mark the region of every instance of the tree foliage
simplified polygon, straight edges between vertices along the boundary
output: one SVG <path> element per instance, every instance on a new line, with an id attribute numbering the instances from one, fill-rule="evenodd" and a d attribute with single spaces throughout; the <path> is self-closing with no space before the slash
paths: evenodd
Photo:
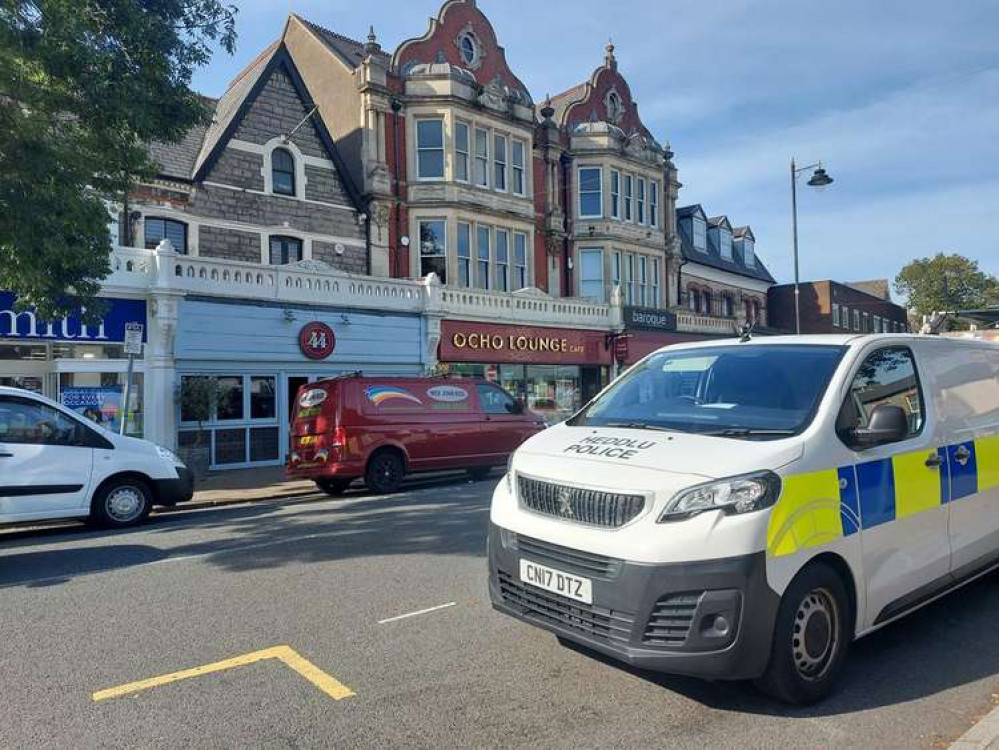
<path id="1" fill-rule="evenodd" d="M 43 318 L 57 317 L 82 307 L 98 308 L 93 299 L 109 269 L 108 201 L 121 200 L 134 177 L 150 176 L 154 170 L 146 144 L 155 141 L 176 141 L 209 114 L 201 98 L 189 88 L 193 71 L 209 62 L 215 45 L 231 53 L 235 44 L 235 8 L 213 0 L 0 0 L 0 288 L 17 292 L 19 306 L 34 306 Z"/>
<path id="2" fill-rule="evenodd" d="M 940 253 L 933 257 L 917 259 L 904 266 L 894 281 L 895 292 L 905 299 L 907 307 L 918 315 L 928 315 L 936 312 L 980 309 L 999 305 L 999 279 L 980 270 L 978 262 L 961 255 Z"/>

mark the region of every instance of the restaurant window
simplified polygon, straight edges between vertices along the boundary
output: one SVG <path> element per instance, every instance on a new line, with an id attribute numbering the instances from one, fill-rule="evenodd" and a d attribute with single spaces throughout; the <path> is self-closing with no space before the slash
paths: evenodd
<path id="1" fill-rule="evenodd" d="M 511 140 L 511 147 L 512 173 L 512 192 L 516 195 L 524 195 L 526 191 L 525 170 L 525 165 L 526 145 L 523 141 L 517 140 Z"/>
<path id="2" fill-rule="evenodd" d="M 282 236 L 271 236 L 269 244 L 269 261 L 271 265 L 285 265 L 298 262 L 302 260 L 302 241 L 297 238 Z"/>
<path id="3" fill-rule="evenodd" d="M 514 233 L 514 285 L 515 289 L 525 289 L 528 285 L 528 269 L 527 260 L 528 256 L 527 247 L 527 235 L 523 233 Z"/>
<path id="4" fill-rule="evenodd" d="M 444 126 L 443 119 L 423 119 L 417 121 L 417 175 L 419 179 L 442 179 L 444 175 Z"/>
<path id="5" fill-rule="evenodd" d="M 592 298 L 604 302 L 603 264 L 603 251 L 599 249 L 581 249 L 580 254 L 580 296 Z"/>
<path id="6" fill-rule="evenodd" d="M 646 185 L 646 182 L 644 178 L 637 178 L 637 224 L 645 224 Z"/>
<path id="7" fill-rule="evenodd" d="M 467 223 L 459 222 L 457 226 L 457 256 L 459 280 L 459 286 L 467 288 L 471 286 L 471 226 Z"/>
<path id="8" fill-rule="evenodd" d="M 620 173 L 616 170 L 611 170 L 610 175 L 611 214 L 612 218 L 616 219 L 620 218 Z"/>
<path id="9" fill-rule="evenodd" d="M 494 135 L 494 180 L 493 185 L 496 190 L 501 191 L 506 191 L 507 187 L 507 140 L 504 136 L 498 135 Z"/>
<path id="10" fill-rule="evenodd" d="M 581 218 L 598 218 L 602 216 L 602 201 L 601 168 L 579 168 L 579 214 Z"/>
<path id="11" fill-rule="evenodd" d="M 420 249 L 420 277 L 425 277 L 431 273 L 437 274 L 442 283 L 446 283 L 446 223 L 444 218 L 436 219 L 420 220 L 419 225 Z"/>
<path id="12" fill-rule="evenodd" d="M 475 128 L 475 134 L 474 181 L 477 186 L 489 187 L 489 130 Z"/>
<path id="13" fill-rule="evenodd" d="M 482 289 L 490 289 L 490 244 L 491 230 L 489 226 L 477 226 L 476 247 L 476 258 L 477 256 L 475 279 L 475 287 Z"/>
<path id="14" fill-rule="evenodd" d="M 455 179 L 462 182 L 468 182 L 469 178 L 469 124 L 458 121 L 455 126 Z"/>
<path id="15" fill-rule="evenodd" d="M 144 221 L 144 241 L 146 249 L 155 249 L 164 238 L 169 241 L 178 254 L 187 254 L 187 225 L 182 222 L 164 218 L 146 217 Z"/>
<path id="16" fill-rule="evenodd" d="M 624 180 L 624 217 L 625 221 L 633 221 L 633 177 L 630 175 L 625 175 Z"/>
<path id="17" fill-rule="evenodd" d="M 296 173 L 294 156 L 287 148 L 274 148 L 271 154 L 272 193 L 290 196 L 296 195 Z"/>
<path id="18" fill-rule="evenodd" d="M 495 289 L 499 291 L 509 291 L 509 234 L 507 230 L 497 229 L 495 235 Z"/>
<path id="19" fill-rule="evenodd" d="M 661 267 L 659 258 L 654 258 L 652 261 L 652 268 L 651 291 L 650 305 L 653 307 L 659 307 L 661 303 L 660 292 L 660 287 Z"/>

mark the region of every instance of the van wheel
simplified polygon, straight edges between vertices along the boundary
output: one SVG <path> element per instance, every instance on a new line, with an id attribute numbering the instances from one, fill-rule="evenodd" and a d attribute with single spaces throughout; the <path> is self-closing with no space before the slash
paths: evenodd
<path id="1" fill-rule="evenodd" d="M 152 498 L 147 484 L 140 479 L 127 477 L 110 480 L 99 488 L 93 499 L 91 506 L 90 521 L 97 525 L 110 528 L 122 528 L 136 525 L 147 518 L 152 508 Z"/>
<path id="2" fill-rule="evenodd" d="M 325 478 L 315 480 L 315 483 L 319 489 L 328 495 L 335 497 L 341 496 L 348 488 L 352 481 L 351 479 L 335 478 Z"/>
<path id="3" fill-rule="evenodd" d="M 844 664 L 851 635 L 849 599 L 841 578 L 828 566 L 817 562 L 800 572 L 785 592 L 778 609 L 770 657 L 766 672 L 756 683 L 758 688 L 779 700 L 796 705 L 810 705 L 832 693 Z"/>
<path id="4" fill-rule="evenodd" d="M 475 467 L 467 470 L 467 473 L 472 481 L 481 481 L 487 479 L 491 471 L 491 467 Z"/>
<path id="5" fill-rule="evenodd" d="M 377 494 L 390 494 L 396 491 L 399 487 L 405 474 L 405 469 L 403 461 L 399 454 L 390 450 L 385 450 L 374 455 L 368 463 L 365 474 L 365 483 L 369 490 Z"/>

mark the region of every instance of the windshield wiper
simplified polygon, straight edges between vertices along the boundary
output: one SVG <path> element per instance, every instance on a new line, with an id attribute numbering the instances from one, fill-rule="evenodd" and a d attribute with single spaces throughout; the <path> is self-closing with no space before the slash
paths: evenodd
<path id="1" fill-rule="evenodd" d="M 629 422 L 608 422 L 602 426 L 618 428 L 639 429 L 668 432 L 674 432 L 674 429 L 637 421 L 633 421 Z"/>
<path id="2" fill-rule="evenodd" d="M 722 429 L 700 433 L 709 436 L 736 437 L 761 436 L 790 436 L 796 434 L 796 430 L 788 429 L 741 428 L 726 428 Z"/>

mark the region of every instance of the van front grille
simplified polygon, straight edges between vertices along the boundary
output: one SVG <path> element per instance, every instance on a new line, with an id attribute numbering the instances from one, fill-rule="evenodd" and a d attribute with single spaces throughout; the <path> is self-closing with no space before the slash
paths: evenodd
<path id="1" fill-rule="evenodd" d="M 683 646 L 689 634 L 695 613 L 703 592 L 684 592 L 665 596 L 659 599 L 654 606 L 643 635 L 643 642 L 649 645 L 673 647 Z"/>
<path id="2" fill-rule="evenodd" d="M 578 523 L 607 528 L 618 528 L 628 523 L 640 514 L 644 507 L 645 499 L 642 495 L 613 493 L 546 482 L 518 475 L 519 500 L 523 507 L 534 512 Z"/>
<path id="3" fill-rule="evenodd" d="M 569 599 L 522 583 L 504 571 L 498 570 L 498 577 L 503 600 L 508 604 L 521 609 L 524 613 L 544 622 L 570 629 L 590 637 L 625 645 L 629 640 L 634 621 L 633 613 L 607 609 Z"/>

